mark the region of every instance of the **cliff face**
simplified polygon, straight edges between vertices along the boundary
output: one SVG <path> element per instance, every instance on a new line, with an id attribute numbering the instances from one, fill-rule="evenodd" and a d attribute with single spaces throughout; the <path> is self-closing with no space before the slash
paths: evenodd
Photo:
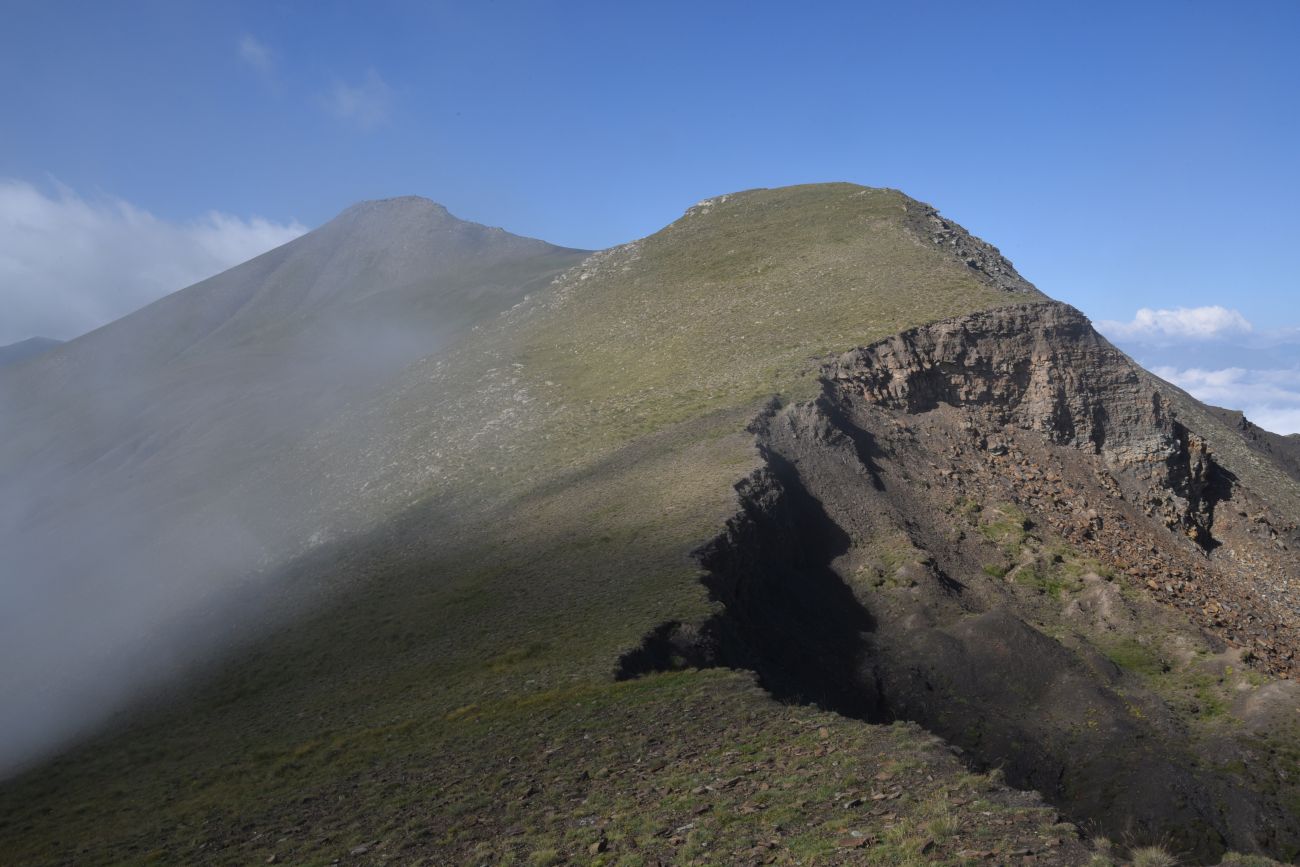
<path id="1" fill-rule="evenodd" d="M 1251 645 L 1269 672 L 1289 673 L 1300 638 L 1295 631 L 1299 609 L 1288 597 L 1289 584 L 1298 576 L 1296 553 L 1300 534 L 1287 506 L 1297 487 L 1281 480 L 1260 490 L 1243 483 L 1223 461 L 1208 437 L 1233 440 L 1222 431 L 1192 431 L 1180 416 L 1179 395 L 1163 388 L 1094 331 L 1083 315 L 1061 304 L 1008 308 L 937 323 L 843 355 L 827 367 L 828 395 L 860 416 L 869 408 L 936 421 L 946 415 L 958 421 L 957 429 L 937 432 L 950 441 L 948 477 L 956 490 L 963 489 L 961 461 L 984 452 L 993 459 L 981 481 L 996 486 L 998 470 L 1009 470 L 1032 508 L 1039 508 L 1060 533 L 1073 541 L 1102 543 L 1144 579 L 1165 578 L 1154 588 L 1231 640 Z M 1088 467 L 1093 485 L 1070 485 L 1025 458 L 1044 443 L 1070 448 L 1050 457 Z M 1131 530 L 1155 524 L 1173 532 L 1154 536 L 1150 545 L 1136 543 Z M 1234 623 L 1208 614 L 1225 605 L 1241 613 Z"/>
<path id="2" fill-rule="evenodd" d="M 755 669 L 771 692 L 870 720 L 916 720 L 961 748 L 977 766 L 1000 765 L 1015 785 L 1038 790 L 1072 817 L 1114 835 L 1169 836 L 1182 849 L 1209 860 L 1228 848 L 1292 856 L 1300 845 L 1300 821 L 1287 806 L 1299 792 L 1292 769 L 1273 770 L 1263 757 L 1293 736 L 1300 694 L 1291 680 L 1266 681 L 1265 673 L 1290 675 L 1297 644 L 1296 607 L 1286 591 L 1300 576 L 1295 527 L 1275 506 L 1293 492 L 1251 489 L 1222 459 L 1211 431 L 1192 430 L 1182 418 L 1181 402 L 1095 333 L 1083 315 L 1061 304 L 1033 304 L 988 310 L 904 332 L 826 363 L 820 399 L 769 410 L 753 426 L 767 467 L 740 485 L 742 510 L 721 536 L 698 553 L 707 585 L 725 613 L 688 629 L 664 627 L 622 663 L 627 674 L 673 659 Z"/>
<path id="3" fill-rule="evenodd" d="M 1050 443 L 1069 446 L 1100 457 L 1130 500 L 1208 550 L 1220 544 L 1214 537 L 1215 506 L 1231 497 L 1236 479 L 1215 460 L 1205 439 L 1178 420 L 1171 401 L 1093 329 L 1079 312 L 1059 305 L 1032 305 L 970 316 L 911 331 L 840 357 L 826 372 L 839 390 L 873 405 L 910 414 L 926 413 L 943 405 L 967 410 L 968 431 L 977 428 L 993 434 L 1006 426 L 1037 432 Z M 995 442 L 991 448 L 1002 452 L 1006 445 Z"/>

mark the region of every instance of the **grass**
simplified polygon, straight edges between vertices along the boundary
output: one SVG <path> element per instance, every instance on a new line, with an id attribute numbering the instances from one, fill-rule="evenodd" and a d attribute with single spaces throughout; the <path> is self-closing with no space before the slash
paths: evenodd
<path id="1" fill-rule="evenodd" d="M 856 580 L 877 589 L 896 589 L 916 586 L 919 575 L 924 574 L 924 565 L 930 561 L 930 555 L 919 549 L 904 533 L 880 534 L 864 553 L 865 561 L 858 569 Z"/>
<path id="2" fill-rule="evenodd" d="M 1179 860 L 1163 848 L 1158 846 L 1146 846 L 1135 849 L 1130 852 L 1130 859 L 1133 867 L 1177 867 Z"/>
<path id="3" fill-rule="evenodd" d="M 1017 583 L 1030 588 L 1039 593 L 1059 600 L 1064 593 L 1077 592 L 1082 589 L 1082 585 L 1078 580 L 1072 579 L 1056 566 L 1039 562 L 1034 562 L 1017 568 L 1012 575 Z"/>
<path id="4" fill-rule="evenodd" d="M 980 533 L 987 539 L 999 545 L 1009 558 L 1015 559 L 1019 554 L 1022 547 L 1029 537 L 1030 520 L 1024 510 L 1014 504 L 1004 503 L 982 513 L 971 513 L 984 515 L 978 526 Z"/>
<path id="5" fill-rule="evenodd" d="M 1203 722 L 1229 717 L 1231 702 L 1230 694 L 1238 680 L 1248 685 L 1259 679 L 1245 675 L 1234 676 L 1230 669 L 1223 673 L 1217 673 L 1206 666 L 1205 662 L 1195 659 L 1189 662 L 1175 663 L 1152 642 L 1130 637 L 1111 641 L 1105 649 L 1106 656 L 1120 668 L 1140 678 L 1168 700 L 1187 709 L 1193 718 Z"/>
<path id="6" fill-rule="evenodd" d="M 1107 658 L 1122 669 L 1144 677 L 1153 677 L 1169 671 L 1169 665 L 1148 645 L 1135 638 L 1123 638 L 1111 644 L 1105 651 Z"/>
<path id="7" fill-rule="evenodd" d="M 1009 576 L 1017 584 L 1055 601 L 1082 590 L 1084 576 L 1092 573 L 1113 577 L 1113 572 L 1094 559 L 1083 556 L 1072 547 L 1057 540 L 1046 543 L 1023 508 L 1011 503 L 999 503 L 985 510 L 972 500 L 964 500 L 958 504 L 960 513 L 973 523 L 982 537 L 996 546 L 1005 560 L 983 564 L 982 573 L 997 580 Z"/>
<path id="8" fill-rule="evenodd" d="M 1277 867 L 1282 863 L 1266 857 L 1231 852 L 1226 854 L 1220 863 L 1226 867 L 1272 867 Z"/>

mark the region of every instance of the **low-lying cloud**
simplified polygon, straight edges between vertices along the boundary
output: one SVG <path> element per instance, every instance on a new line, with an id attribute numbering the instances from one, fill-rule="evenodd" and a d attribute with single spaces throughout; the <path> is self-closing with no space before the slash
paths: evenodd
<path id="1" fill-rule="evenodd" d="M 214 211 L 182 223 L 168 222 L 122 199 L 107 196 L 85 197 L 60 184 L 48 192 L 26 181 L 0 178 L 0 303 L 6 314 L 0 318 L 0 346 L 34 336 L 68 339 L 110 322 L 162 296 L 220 272 L 303 234 L 308 229 L 296 221 L 280 223 L 257 217 L 243 218 Z"/>
<path id="2" fill-rule="evenodd" d="M 1099 321 L 1097 327 L 1144 366 L 1208 404 L 1243 411 L 1249 419 L 1265 429 L 1284 434 L 1300 432 L 1300 329 L 1258 329 L 1238 311 L 1218 306 L 1156 310 L 1142 308 L 1129 322 Z"/>

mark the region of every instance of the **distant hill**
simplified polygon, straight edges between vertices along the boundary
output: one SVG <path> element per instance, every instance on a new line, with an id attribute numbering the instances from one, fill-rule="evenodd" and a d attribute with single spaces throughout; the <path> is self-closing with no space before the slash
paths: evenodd
<path id="1" fill-rule="evenodd" d="M 9 767 L 76 734 L 67 717 L 98 719 L 124 704 L 124 681 L 148 696 L 97 734 L 0 786 L 5 855 L 18 862 L 649 864 L 1164 863 L 1142 848 L 1161 845 L 1196 863 L 1217 863 L 1231 849 L 1288 860 L 1300 855 L 1300 609 L 1300 491 L 1282 447 L 1144 371 L 1097 334 L 1082 314 L 1039 293 L 998 251 L 927 206 L 895 190 L 821 183 L 705 199 L 654 235 L 589 256 L 462 223 L 422 199 L 365 205 L 295 242 L 47 355 L 6 386 L 0 458 L 10 536 L 2 540 L 30 570 L 0 607 Z"/>
<path id="2" fill-rule="evenodd" d="M 61 344 L 63 342 L 51 338 L 33 337 L 0 347 L 0 368 L 27 360 L 43 353 Z"/>

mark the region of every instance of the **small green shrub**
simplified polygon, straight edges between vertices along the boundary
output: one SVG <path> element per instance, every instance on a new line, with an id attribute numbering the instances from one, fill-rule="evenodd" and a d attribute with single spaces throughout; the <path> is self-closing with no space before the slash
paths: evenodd
<path id="1" fill-rule="evenodd" d="M 1063 592 L 1076 592 L 1082 588 L 1080 583 L 1063 575 L 1057 570 L 1041 563 L 1033 563 L 1022 567 L 1015 573 L 1015 579 L 1017 583 L 1034 589 L 1041 594 L 1059 598 Z"/>
<path id="2" fill-rule="evenodd" d="M 532 867 L 552 867 L 563 862 L 562 856 L 554 849 L 547 849 L 540 849 L 532 852 L 528 859 L 528 864 Z"/>
<path id="3" fill-rule="evenodd" d="M 989 518 L 980 524 L 979 531 L 987 539 L 998 544 L 1009 554 L 1014 556 L 1020 549 L 1028 537 L 1028 530 L 1031 524 L 1023 510 L 1010 504 L 996 506 L 989 514 Z"/>
<path id="4" fill-rule="evenodd" d="M 1225 855 L 1220 863 L 1220 867 L 1274 867 L 1280 862 L 1261 856 L 1230 852 Z"/>
<path id="5" fill-rule="evenodd" d="M 1147 846 L 1132 850 L 1130 854 L 1133 867 L 1177 867 L 1179 861 L 1166 850 L 1159 846 Z"/>

